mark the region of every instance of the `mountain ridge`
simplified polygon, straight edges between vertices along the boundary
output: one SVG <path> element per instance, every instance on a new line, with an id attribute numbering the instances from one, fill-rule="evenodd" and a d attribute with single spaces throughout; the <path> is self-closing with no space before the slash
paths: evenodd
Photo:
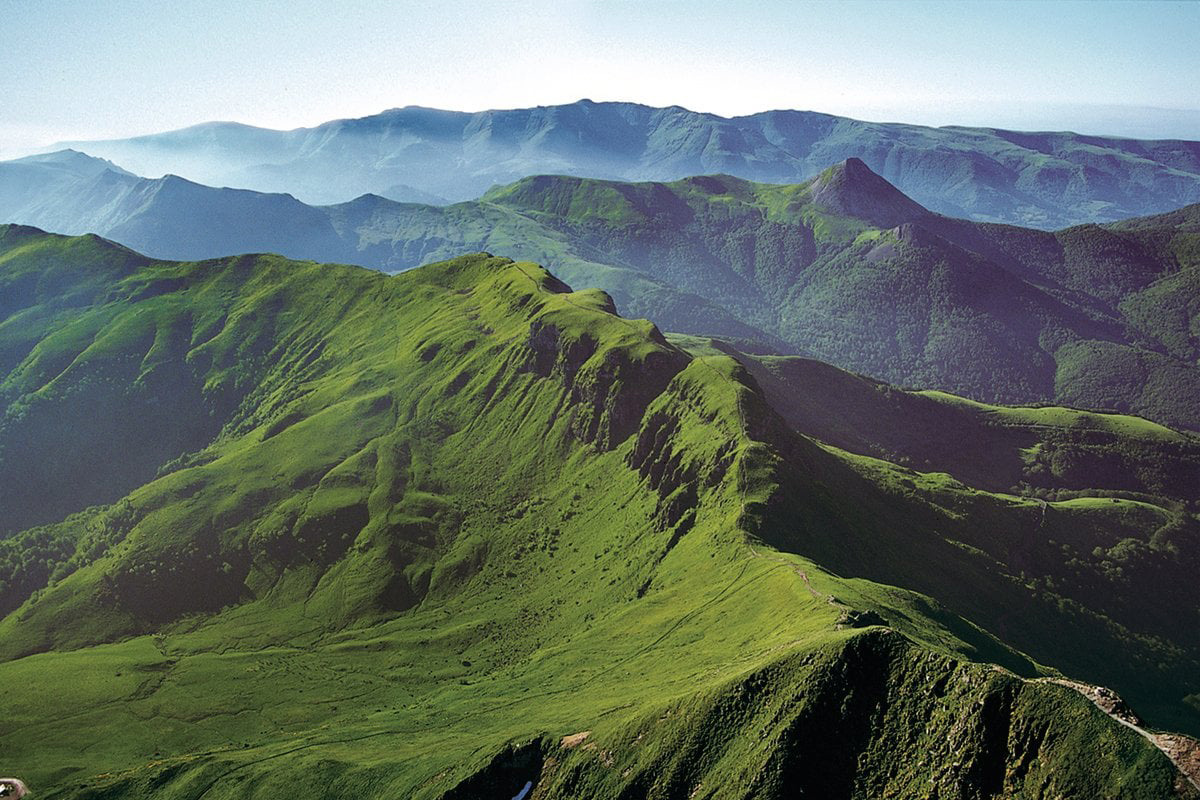
<path id="1" fill-rule="evenodd" d="M 546 264 L 570 282 L 604 288 L 623 312 L 652 317 L 670 331 L 732 338 L 739 346 L 810 355 L 899 385 L 946 389 L 985 402 L 1053 403 L 1139 413 L 1177 426 L 1200 427 L 1200 410 L 1190 398 L 1200 392 L 1188 299 L 1200 260 L 1194 207 L 1109 226 L 1088 225 L 1051 232 L 960 220 L 925 211 L 860 162 L 849 162 L 859 179 L 849 181 L 845 164 L 800 185 L 758 184 L 733 177 L 699 176 L 668 183 L 628 183 L 564 176 L 532 176 L 490 191 L 478 201 L 438 207 L 367 198 L 331 207 L 309 207 L 290 197 L 182 184 L 187 202 L 145 204 L 137 198 L 158 184 L 110 174 L 101 205 L 109 216 L 99 231 L 157 257 L 203 258 L 235 251 L 281 251 L 289 257 L 357 263 L 395 270 L 473 250 L 501 253 Z M 40 197 L 60 197 L 61 183 L 24 199 L 32 223 L 72 217 L 73 207 L 39 210 Z M 74 194 L 88 214 L 98 203 L 91 192 Z M 881 223 L 845 215 L 856 208 Z"/>
<path id="2" fill-rule="evenodd" d="M 607 179 L 668 181 L 694 174 L 725 172 L 761 182 L 793 183 L 808 179 L 833 162 L 857 156 L 915 200 L 942 214 L 1046 228 L 1143 215 L 1200 201 L 1200 143 L 1175 140 L 1150 141 L 1060 133 L 1033 133 L 958 127 L 933 128 L 895 123 L 872 123 L 813 112 L 782 110 L 728 118 L 683 109 L 582 101 L 572 104 L 524 109 L 459 112 L 410 107 L 293 130 L 198 128 L 105 142 L 67 144 L 113 159 L 142 174 L 181 172 L 200 182 L 290 193 L 312 203 L 336 203 L 371 191 L 400 200 L 463 201 L 529 174 L 564 173 Z"/>
<path id="3" fill-rule="evenodd" d="M 9 758 L 36 785 L 69 797 L 276 797 L 284 786 L 318 782 L 334 791 L 438 798 L 492 796 L 533 783 L 546 798 L 651 793 L 780 798 L 797 787 L 820 794 L 948 792 L 982 797 L 1042 785 L 1056 791 L 1176 797 L 1179 774 L 1161 752 L 1072 689 L 1036 680 L 1057 670 L 1116 688 L 1153 722 L 1195 730 L 1196 628 L 1168 606 L 1191 604 L 1195 516 L 1143 485 L 1140 500 L 1095 495 L 1046 500 L 990 492 L 825 445 L 780 413 L 809 400 L 795 382 L 765 380 L 770 364 L 665 338 L 649 321 L 618 318 L 604 293 L 572 289 L 539 266 L 478 253 L 393 276 L 354 267 L 246 255 L 195 263 L 156 262 L 94 237 L 66 238 L 0 227 L 0 298 L 12 298 L 0 324 L 0 471 L 12 478 L 71 467 L 31 431 L 50 423 L 85 464 L 121 448 L 107 474 L 142 457 L 96 507 L 75 480 L 36 481 L 65 490 L 56 509 L 32 502 L 52 522 L 0 538 L 3 569 L 0 677 L 24 691 L 8 699 L 11 724 L 0 736 Z M 132 451 L 125 421 L 144 431 L 201 419 L 209 425 L 159 454 Z M 1153 452 L 1163 431 L 1125 419 L 1089 420 Z M 1053 411 L 1039 421 L 1067 434 L 1076 424 Z"/>

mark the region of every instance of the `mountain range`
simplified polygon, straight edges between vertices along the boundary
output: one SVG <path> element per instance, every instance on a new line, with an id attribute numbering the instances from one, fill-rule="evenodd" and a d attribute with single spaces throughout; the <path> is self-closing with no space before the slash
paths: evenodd
<path id="1" fill-rule="evenodd" d="M 52 797 L 275 798 L 304 790 L 325 797 L 839 797 L 1200 797 L 1193 766 L 1200 744 L 1161 728 L 1200 733 L 1197 438 L 1133 416 L 981 404 L 942 393 L 905 391 L 802 357 L 747 353 L 717 338 L 664 335 L 651 321 L 622 318 L 604 291 L 575 290 L 538 265 L 477 253 L 396 274 L 257 254 L 186 263 L 157 260 L 96 236 L 66 237 L 6 224 L 0 233 L 0 504 L 0 689 L 7 715 L 0 742 L 10 767 Z M 801 188 L 771 189 L 874 216 L 915 211 L 898 198 L 863 206 L 837 192 L 841 180 L 876 180 L 852 165 Z M 809 220 L 862 237 L 832 215 Z"/>
<path id="2" fill-rule="evenodd" d="M 1139 140 L 1077 134 L 866 122 L 809 111 L 772 111 L 730 118 L 680 108 L 585 100 L 566 105 L 469 113 L 409 106 L 362 118 L 332 121 L 312 128 L 280 131 L 222 122 L 122 140 L 77 142 L 66 145 L 148 175 L 179 174 L 206 184 L 288 193 L 312 204 L 338 203 L 369 193 L 397 200 L 440 204 L 476 198 L 492 187 L 537 174 L 564 174 L 625 181 L 670 181 L 694 175 L 721 173 L 761 182 L 794 183 L 805 181 L 835 162 L 857 157 L 927 208 L 951 216 L 1049 229 L 1161 212 L 1200 201 L 1200 142 Z"/>
<path id="3" fill-rule="evenodd" d="M 987 403 L 1056 403 L 1134 413 L 1177 427 L 1200 429 L 1200 380 L 1196 298 L 1200 261 L 1200 206 L 1101 226 L 1085 225 L 1052 232 L 950 218 L 925 209 L 856 159 L 848 159 L 800 185 L 757 184 L 721 174 L 666 183 L 628 183 L 561 176 L 534 176 L 492 190 L 477 200 L 444 207 L 398 203 L 373 195 L 335 206 L 310 207 L 287 195 L 210 188 L 178 178 L 143 179 L 81 154 L 65 152 L 0 164 L 0 217 L 67 233 L 97 232 L 157 258 L 200 259 L 236 252 L 279 252 L 289 257 L 363 264 L 392 272 L 476 249 L 537 261 L 572 283 L 605 289 L 622 312 L 651 318 L 668 331 L 726 338 L 747 349 L 809 355 L 898 385 L 949 390 Z"/>

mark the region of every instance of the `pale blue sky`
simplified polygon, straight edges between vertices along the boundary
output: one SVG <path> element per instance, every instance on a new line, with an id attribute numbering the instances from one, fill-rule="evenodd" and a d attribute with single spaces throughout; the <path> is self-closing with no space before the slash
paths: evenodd
<path id="1" fill-rule="evenodd" d="M 222 118 L 284 129 L 411 104 L 470 110 L 593 100 L 630 100 L 734 115 L 772 108 L 812 109 L 865 118 L 940 124 L 990 125 L 1200 138 L 1200 2 L 651 2 L 458 2 L 386 2 L 382 0 L 251 2 L 244 0 L 0 0 L 0 149 L 7 152 L 67 139 L 133 135 Z"/>

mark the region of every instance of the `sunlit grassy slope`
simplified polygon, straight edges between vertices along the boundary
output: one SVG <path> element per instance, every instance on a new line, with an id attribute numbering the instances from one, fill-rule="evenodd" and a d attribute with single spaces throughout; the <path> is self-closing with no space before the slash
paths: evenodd
<path id="1" fill-rule="evenodd" d="M 1187 512 L 1146 501 L 1074 500 L 1057 504 L 976 490 L 939 473 L 920 473 L 806 438 L 744 362 L 724 352 L 685 352 L 647 322 L 618 318 L 603 292 L 573 291 L 538 266 L 475 254 L 393 277 L 357 268 L 254 256 L 186 264 L 153 262 L 97 238 L 71 239 L 0 227 L 0 366 L 2 511 L 0 681 L 5 769 L 25 776 L 40 796 L 189 798 L 366 797 L 513 797 L 530 781 L 538 797 L 929 796 L 1174 797 L 1177 775 L 1163 754 L 1067 688 L 1022 680 L 1059 669 L 1114 685 L 1156 724 L 1197 730 L 1195 591 L 1179 579 L 1195 566 L 1195 523 Z"/>
<path id="2" fill-rule="evenodd" d="M 604 287 L 622 311 L 649 316 L 671 330 L 732 338 L 782 352 L 803 353 L 901 385 L 947 389 L 989 402 L 1060 403 L 1140 414 L 1171 425 L 1200 429 L 1200 374 L 1196 370 L 1194 302 L 1199 263 L 1194 208 L 1109 226 L 1088 225 L 1050 232 L 948 218 L 928 212 L 857 160 L 849 158 L 800 185 L 760 184 L 724 175 L 693 177 L 667 183 L 626 183 L 568 176 L 538 175 L 493 189 L 477 201 L 438 208 L 367 198 L 327 209 L 337 234 L 355 246 L 354 261 L 393 270 L 453 255 L 463 248 L 481 248 L 537 260 L 572 284 Z"/>
<path id="3" fill-rule="evenodd" d="M 400 203 L 372 194 L 333 206 L 310 207 L 289 196 L 203 186 L 172 176 L 150 180 L 115 171 L 109 163 L 68 151 L 1 165 L 0 220 L 27 223 L 63 233 L 98 233 L 157 258 L 191 260 L 242 252 L 275 252 L 294 258 L 349 262 L 393 272 L 479 250 L 537 262 L 572 285 L 602 287 L 625 315 L 650 317 L 667 330 L 720 337 L 748 349 L 807 355 L 902 386 L 946 390 L 985 402 L 1062 404 L 1141 415 L 1171 426 L 1200 430 L 1200 380 L 1196 298 L 1200 282 L 1200 206 L 1105 226 L 1083 225 L 1052 232 L 940 216 L 917 204 L 861 161 L 839 153 L 803 184 L 758 183 L 726 175 L 701 175 L 668 182 L 631 182 L 520 172 L 517 182 L 493 188 L 478 199 L 446 206 Z M 940 181 L 947 171 L 921 172 Z M 958 183 L 936 193 L 943 199 Z"/>

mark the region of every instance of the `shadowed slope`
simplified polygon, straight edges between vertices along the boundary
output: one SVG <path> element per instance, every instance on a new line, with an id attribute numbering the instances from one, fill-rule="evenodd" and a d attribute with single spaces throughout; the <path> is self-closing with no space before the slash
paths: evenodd
<path id="1" fill-rule="evenodd" d="M 1187 227 L 1188 212 L 1106 228 L 1087 226 L 1051 233 L 950 219 L 925 212 L 860 164 L 845 163 L 802 186 L 767 186 L 719 176 L 662 184 L 617 184 L 571 178 L 532 178 L 488 194 L 486 200 L 518 210 L 601 254 L 592 258 L 637 267 L 656 280 L 724 305 L 732 315 L 784 340 L 789 348 L 902 385 L 942 388 L 989 402 L 1051 402 L 1142 414 L 1168 424 L 1196 428 L 1200 414 L 1188 290 L 1197 268 L 1197 235 Z M 658 316 L 660 323 L 680 332 L 703 332 L 695 323 Z M 881 222 L 845 215 L 852 208 Z"/>
<path id="2" fill-rule="evenodd" d="M 908 391 L 810 359 L 788 356 L 750 356 L 718 341 L 671 334 L 671 340 L 696 353 L 725 353 L 738 359 L 750 371 L 775 409 L 798 431 L 845 450 L 928 472 L 945 472 L 976 488 L 1063 500 L 1077 493 L 1119 493 L 1129 498 L 1195 504 L 1200 475 L 1200 438 L 1135 417 L 1091 412 L 1059 407 L 1024 408 L 988 405 L 936 391 Z"/>
<path id="3" fill-rule="evenodd" d="M 928 216 L 929 212 L 871 170 L 864 162 L 857 158 L 850 158 L 821 173 L 810 183 L 811 199 L 814 204 L 832 213 L 865 221 L 876 227 L 892 227 Z"/>

